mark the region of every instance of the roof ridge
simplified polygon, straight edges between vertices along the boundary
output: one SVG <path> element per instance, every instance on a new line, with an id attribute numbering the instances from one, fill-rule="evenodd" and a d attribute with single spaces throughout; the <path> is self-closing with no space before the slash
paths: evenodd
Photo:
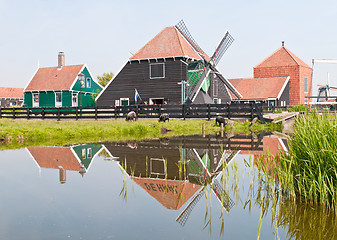
<path id="1" fill-rule="evenodd" d="M 280 48 L 284 48 L 284 49 L 290 56 L 295 62 L 295 64 L 296 62 L 299 67 L 300 65 L 296 59 L 292 56 L 293 54 L 289 51 L 291 50 L 289 50 L 283 46 Z"/>
<path id="2" fill-rule="evenodd" d="M 177 27 L 174 27 L 176 34 L 176 36 L 178 40 L 182 53 L 183 56 L 185 56 L 185 53 L 183 48 L 178 34 L 179 34 L 177 29 L 175 28 Z"/>

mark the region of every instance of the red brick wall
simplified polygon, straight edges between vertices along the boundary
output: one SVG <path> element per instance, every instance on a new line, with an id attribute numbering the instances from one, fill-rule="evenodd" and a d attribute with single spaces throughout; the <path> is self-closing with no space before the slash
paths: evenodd
<path id="1" fill-rule="evenodd" d="M 304 96 L 307 95 L 311 95 L 312 91 L 312 85 L 311 68 L 307 68 L 300 66 L 276 66 L 274 67 L 266 67 L 254 68 L 254 78 L 269 77 L 273 77 L 290 76 L 289 92 L 290 100 L 290 105 L 304 104 Z M 304 94 L 304 77 L 308 77 L 308 93 Z"/>

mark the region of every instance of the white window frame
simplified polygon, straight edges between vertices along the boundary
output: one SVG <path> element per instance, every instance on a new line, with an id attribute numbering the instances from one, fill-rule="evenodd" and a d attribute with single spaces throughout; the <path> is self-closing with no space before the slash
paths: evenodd
<path id="1" fill-rule="evenodd" d="M 32 93 L 32 106 L 35 107 L 39 107 L 39 93 Z M 35 101 L 35 97 L 37 94 L 37 102 Z"/>
<path id="2" fill-rule="evenodd" d="M 129 98 L 120 98 L 120 106 L 122 106 L 122 101 L 126 101 L 127 100 L 128 101 L 128 105 L 130 105 L 130 103 Z"/>
<path id="3" fill-rule="evenodd" d="M 62 92 L 55 92 L 55 107 L 62 107 L 62 96 Z M 60 99 L 61 101 L 57 101 L 57 94 L 61 94 L 61 98 Z"/>
<path id="4" fill-rule="evenodd" d="M 115 100 L 115 106 L 120 106 L 120 100 Z"/>
<path id="5" fill-rule="evenodd" d="M 78 93 L 74 93 L 73 91 L 72 96 L 72 107 L 77 107 L 78 105 Z M 74 96 L 76 100 L 76 103 L 74 103 L 73 99 L 74 101 Z"/>
<path id="6" fill-rule="evenodd" d="M 158 79 L 165 78 L 165 63 L 151 63 L 153 64 L 149 64 L 149 73 L 150 79 Z M 151 74 L 151 66 L 154 65 L 160 65 L 158 64 L 163 65 L 163 76 L 161 77 L 152 77 Z"/>
<path id="7" fill-rule="evenodd" d="M 85 159 L 86 157 L 86 150 L 87 149 L 83 148 L 81 150 L 81 159 Z"/>
<path id="8" fill-rule="evenodd" d="M 86 88 L 91 88 L 91 78 L 86 78 Z M 89 81 L 88 82 L 88 80 L 89 80 Z M 88 83 L 89 83 L 89 84 L 88 85 Z"/>
<path id="9" fill-rule="evenodd" d="M 87 158 L 91 158 L 92 156 L 92 148 L 88 148 L 87 151 Z"/>

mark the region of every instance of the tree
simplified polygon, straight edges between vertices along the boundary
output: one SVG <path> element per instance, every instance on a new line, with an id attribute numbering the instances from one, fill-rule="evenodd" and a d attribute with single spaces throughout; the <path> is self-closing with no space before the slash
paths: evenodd
<path id="1" fill-rule="evenodd" d="M 113 78 L 114 74 L 111 72 L 107 72 L 109 73 L 103 73 L 102 76 L 97 76 L 98 82 L 101 86 L 105 87 L 109 81 Z"/>

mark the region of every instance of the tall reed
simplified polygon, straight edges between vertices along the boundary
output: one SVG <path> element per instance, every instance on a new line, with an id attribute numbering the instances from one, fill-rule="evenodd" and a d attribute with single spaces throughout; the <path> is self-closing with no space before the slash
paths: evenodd
<path id="1" fill-rule="evenodd" d="M 337 197 L 337 116 L 329 116 L 325 114 L 319 114 L 313 111 L 312 115 L 306 115 L 298 118 L 294 125 L 294 134 L 290 138 L 288 143 L 289 147 L 289 153 L 281 152 L 278 157 L 280 164 L 276 169 L 276 175 L 279 181 L 290 196 L 298 197 L 303 200 L 313 203 L 335 208 Z"/>

